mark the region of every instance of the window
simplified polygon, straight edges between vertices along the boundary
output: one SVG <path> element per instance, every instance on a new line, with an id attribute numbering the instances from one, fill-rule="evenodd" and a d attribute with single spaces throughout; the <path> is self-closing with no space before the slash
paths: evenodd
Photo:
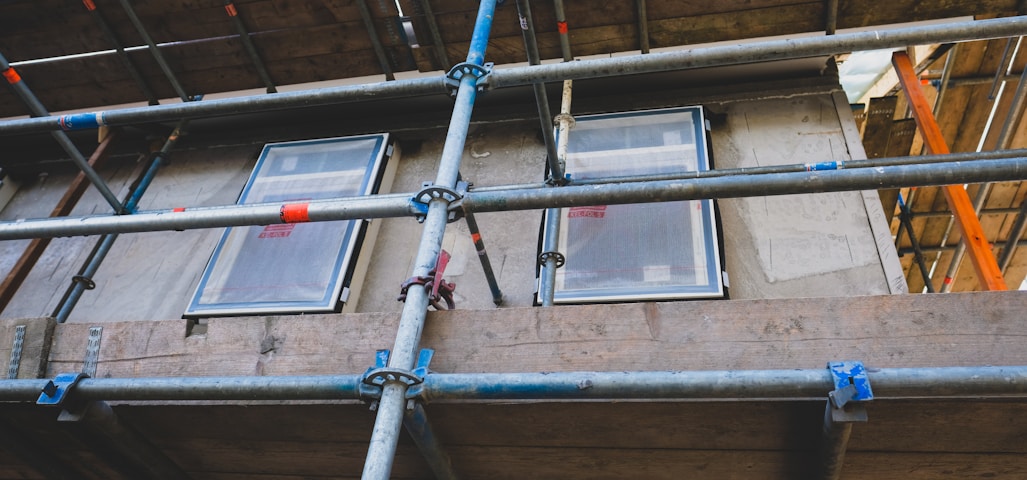
<path id="1" fill-rule="evenodd" d="M 191 317 L 269 313 L 333 312 L 342 309 L 344 290 L 354 273 L 354 260 L 367 228 L 367 220 L 294 223 L 226 228 L 202 276 L 185 316 Z M 387 134 L 269 144 L 264 147 L 237 203 L 242 204 L 277 202 L 287 203 L 328 198 L 367 195 L 377 191 L 385 170 Z"/>
<path id="2" fill-rule="evenodd" d="M 567 303 L 723 297 L 724 293 L 712 200 L 578 207 L 561 209 L 557 244 L 567 263 L 556 272 L 555 303 Z M 576 123 L 569 135 L 566 171 L 573 180 L 705 170 L 709 168 L 703 115 L 699 106 L 652 111 L 575 117 Z"/>

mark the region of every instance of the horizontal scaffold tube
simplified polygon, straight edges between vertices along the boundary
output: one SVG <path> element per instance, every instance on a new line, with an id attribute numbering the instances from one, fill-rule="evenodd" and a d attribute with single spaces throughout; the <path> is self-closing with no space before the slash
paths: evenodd
<path id="1" fill-rule="evenodd" d="M 731 198 L 831 192 L 921 186 L 1020 180 L 1027 179 L 1027 158 L 1020 157 L 1011 159 L 837 170 L 755 175 L 745 175 L 636 183 L 610 184 L 468 193 L 463 202 L 463 209 L 474 212 L 488 212 L 563 207 Z"/>
<path id="2" fill-rule="evenodd" d="M 696 48 L 678 51 L 550 64 L 496 69 L 489 78 L 489 89 L 530 85 L 534 83 L 616 76 L 831 55 L 856 51 L 1018 36 L 1027 34 L 1027 16 L 1004 18 L 841 34 Z M 0 135 L 20 134 L 70 128 L 95 128 L 101 125 L 126 125 L 239 114 L 446 93 L 447 89 L 444 75 L 434 77 L 325 88 L 311 90 L 178 104 L 122 109 L 91 113 L 13 120 L 0 122 Z"/>
<path id="3" fill-rule="evenodd" d="M 475 400 L 615 400 L 622 399 L 683 400 L 788 399 L 825 398 L 834 387 L 832 374 L 825 369 L 768 370 L 597 372 L 458 374 L 430 373 L 419 386 L 424 401 Z M 204 401 L 359 400 L 361 375 L 320 376 L 103 378 L 81 380 L 69 394 L 76 400 L 132 401 Z M 1027 395 L 1027 366 L 983 366 L 979 367 L 945 367 L 868 369 L 868 377 L 876 398 L 1003 397 Z M 0 380 L 0 401 L 35 401 L 48 380 Z"/>
<path id="4" fill-rule="evenodd" d="M 1027 156 L 1001 159 L 819 171 L 749 175 L 658 181 L 646 183 L 618 183 L 550 188 L 532 188 L 476 192 L 472 190 L 464 195 L 461 206 L 468 212 L 489 212 L 567 207 L 798 194 L 986 182 L 1027 180 Z M 307 204 L 274 204 L 240 205 L 137 213 L 132 215 L 49 218 L 0 223 L 0 240 L 205 228 L 247 225 L 266 225 L 283 223 L 282 211 L 305 210 L 308 222 L 396 217 L 423 213 L 412 200 L 413 193 L 311 201 Z"/>

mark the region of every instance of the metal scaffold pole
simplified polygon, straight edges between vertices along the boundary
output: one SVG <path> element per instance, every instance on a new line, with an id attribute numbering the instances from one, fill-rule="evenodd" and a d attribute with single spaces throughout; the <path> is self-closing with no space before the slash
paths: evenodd
<path id="1" fill-rule="evenodd" d="M 855 51 L 901 47 L 912 45 L 956 42 L 1027 35 L 1027 16 L 994 19 L 841 34 L 828 36 L 773 40 L 735 45 L 721 45 L 677 51 L 530 66 L 505 68 L 491 74 L 489 89 L 530 85 L 536 83 L 618 76 L 830 55 Z M 174 104 L 0 122 L 0 136 L 55 130 L 96 128 L 101 125 L 126 125 L 270 111 L 318 105 L 326 105 L 447 93 L 446 78 L 436 76 L 350 86 L 343 86 L 277 94 Z"/>
<path id="2" fill-rule="evenodd" d="M 456 188 L 471 115 L 480 84 L 488 73 L 484 60 L 497 0 L 483 0 L 480 4 L 466 61 L 453 67 L 447 77 L 459 82 L 455 104 L 434 185 L 437 192 L 452 191 Z M 362 476 L 366 480 L 389 479 L 405 414 L 408 385 L 402 375 L 388 375 L 383 378 L 381 397 L 378 402 L 376 422 L 373 430 Z M 386 367 L 394 371 L 405 372 L 413 369 L 429 303 L 429 296 L 426 288 L 410 288 L 407 293 L 394 345 Z M 435 269 L 447 223 L 452 195 L 433 195 L 429 202 L 420 244 L 415 259 L 413 278 L 426 277 Z"/>
<path id="3" fill-rule="evenodd" d="M 659 400 L 823 399 L 835 387 L 828 369 L 771 369 L 767 370 L 586 372 L 427 374 L 419 387 L 425 400 L 431 402 L 459 401 L 562 400 Z M 323 376 L 108 378 L 82 378 L 68 394 L 76 401 L 259 401 L 314 400 L 357 401 L 361 399 L 362 375 L 327 375 Z M 876 399 L 938 398 L 971 397 L 975 398 L 1022 397 L 1027 394 L 1027 366 L 982 366 L 968 367 L 880 368 L 866 371 Z M 35 402 L 50 379 L 0 380 L 0 401 Z"/>
<path id="4" fill-rule="evenodd" d="M 809 171 L 783 173 L 745 174 L 642 182 L 606 183 L 548 188 L 544 186 L 472 190 L 463 195 L 461 205 L 464 210 L 474 213 L 542 209 L 547 208 L 783 195 L 1000 181 L 1027 180 L 1027 157 L 1015 156 L 998 159 Z M 139 212 L 132 215 L 47 218 L 0 223 L 0 240 L 224 227 L 229 226 L 282 224 L 281 210 L 290 204 L 267 203 Z M 410 201 L 420 193 L 400 193 L 372 196 L 340 198 L 311 201 L 306 205 L 309 222 L 414 216 L 424 214 Z M 434 256 L 427 263 L 434 265 Z"/>

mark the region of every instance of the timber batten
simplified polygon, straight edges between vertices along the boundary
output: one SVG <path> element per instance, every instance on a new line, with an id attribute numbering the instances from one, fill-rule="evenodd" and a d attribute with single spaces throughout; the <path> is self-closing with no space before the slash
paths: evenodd
<path id="1" fill-rule="evenodd" d="M 438 312 L 430 313 L 421 345 L 437 350 L 431 368 L 446 373 L 585 371 L 706 370 L 820 368 L 829 360 L 857 359 L 872 367 L 905 367 L 1007 365 L 1027 365 L 1027 351 L 1021 344 L 1027 325 L 1021 321 L 1025 295 L 1020 291 L 945 295 L 903 295 L 760 300 L 703 301 Z M 106 323 L 97 372 L 99 377 L 130 377 L 360 374 L 373 364 L 373 351 L 387 347 L 398 321 L 398 312 L 210 319 L 205 334 L 186 336 L 187 320 Z M 46 375 L 80 369 L 90 325 L 69 323 L 57 326 Z"/>

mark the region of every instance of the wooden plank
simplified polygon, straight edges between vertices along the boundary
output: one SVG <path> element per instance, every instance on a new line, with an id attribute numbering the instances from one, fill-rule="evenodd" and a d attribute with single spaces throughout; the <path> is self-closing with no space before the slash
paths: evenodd
<path id="1" fill-rule="evenodd" d="M 9 371 L 11 360 L 11 353 L 14 343 L 15 333 L 18 326 L 25 326 L 25 330 L 20 358 L 17 379 L 31 379 L 42 378 L 46 370 L 56 322 L 50 318 L 34 318 L 31 319 L 3 320 L 0 324 L 0 373 L 6 379 Z"/>
<path id="2" fill-rule="evenodd" d="M 709 370 L 781 368 L 822 368 L 826 361 L 838 358 L 857 358 L 874 367 L 1009 365 L 1027 364 L 1027 353 L 1020 343 L 1027 327 L 1021 320 L 1024 292 L 984 292 L 927 297 L 906 295 L 840 298 L 675 302 L 647 304 L 571 306 L 430 313 L 421 345 L 437 349 L 432 368 L 440 372 L 522 372 L 600 370 Z M 398 322 L 399 313 L 352 314 L 210 319 L 205 334 L 186 336 L 187 320 L 105 323 L 97 375 L 117 377 L 242 375 L 358 374 L 372 364 L 375 349 L 390 348 Z M 80 369 L 90 324 L 57 325 L 47 375 Z"/>
<path id="3" fill-rule="evenodd" d="M 7 306 L 17 290 L 22 284 L 33 266 L 50 243 L 50 238 L 38 238 L 30 241 L 28 245 L 11 270 L 0 284 L 0 313 Z M 50 217 L 68 216 L 91 183 L 81 171 L 72 181 L 63 197 L 59 201 L 51 213 Z M 117 135 L 117 130 L 113 130 L 96 148 L 88 160 L 88 164 L 95 169 L 99 168 L 106 158 L 107 148 Z"/>
<path id="4" fill-rule="evenodd" d="M 1005 290 L 1006 286 L 972 204 L 964 187 L 951 185 L 942 188 L 949 206 L 952 210 L 965 241 L 979 280 L 983 287 L 988 290 Z M 893 62 L 908 99 L 909 99 L 920 131 L 930 152 L 936 154 L 945 154 L 949 153 L 947 144 L 924 97 L 908 56 L 903 52 L 895 52 L 893 56 Z"/>
<path id="5" fill-rule="evenodd" d="M 890 132 L 894 123 L 895 110 L 898 99 L 894 96 L 870 99 L 867 109 L 867 119 L 863 131 L 863 144 L 868 158 L 886 158 Z"/>

